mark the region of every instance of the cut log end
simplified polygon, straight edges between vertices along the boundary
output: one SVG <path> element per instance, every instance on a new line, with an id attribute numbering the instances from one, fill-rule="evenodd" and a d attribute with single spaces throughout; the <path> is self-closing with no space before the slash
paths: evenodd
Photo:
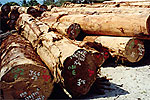
<path id="1" fill-rule="evenodd" d="M 20 65 L 16 66 L 6 74 L 2 77 L 3 86 L 2 88 L 3 94 L 2 94 L 4 99 L 28 99 L 26 100 L 33 99 L 41 99 L 43 100 L 48 98 L 52 91 L 53 87 L 52 85 L 53 85 L 51 76 L 49 75 L 49 71 L 45 68 L 40 67 L 35 65 L 26 64 L 24 65 Z"/>
<path id="2" fill-rule="evenodd" d="M 80 33 L 81 32 L 81 28 L 79 24 L 75 23 L 73 24 L 71 24 L 68 29 L 67 32 L 68 37 L 71 39 L 76 39 Z"/>
<path id="3" fill-rule="evenodd" d="M 90 89 L 90 88 L 96 79 L 96 66 L 94 62 L 93 57 L 90 52 L 88 52 L 82 49 L 77 50 L 72 56 L 71 56 L 66 59 L 64 63 L 64 68 L 62 72 L 62 74 L 64 78 L 64 80 L 65 88 L 70 92 L 73 97 L 77 97 L 83 95 L 85 95 Z"/>
<path id="4" fill-rule="evenodd" d="M 48 98 L 51 93 L 53 89 L 53 79 L 49 71 L 43 63 L 39 57 L 34 51 L 32 47 L 28 41 L 27 41 L 19 35 L 15 34 L 13 34 L 11 35 L 5 39 L 0 47 L 1 48 L 0 53 L 0 86 L 0 91 L 2 91 L 2 94 L 0 94 L 1 95 L 3 99 L 22 99 L 29 100 L 34 99 L 39 99 L 43 100 Z"/>
<path id="5" fill-rule="evenodd" d="M 143 42 L 137 39 L 131 39 L 126 46 L 125 50 L 125 54 L 128 61 L 133 62 L 137 62 L 143 58 L 145 51 Z"/>

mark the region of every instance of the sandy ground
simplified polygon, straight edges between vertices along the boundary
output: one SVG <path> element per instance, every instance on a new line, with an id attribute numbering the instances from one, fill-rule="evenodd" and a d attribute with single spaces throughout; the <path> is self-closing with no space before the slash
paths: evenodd
<path id="1" fill-rule="evenodd" d="M 99 95 L 91 97 L 88 98 L 92 99 L 107 100 L 150 100 L 150 65 L 146 65 L 148 66 L 134 67 L 136 68 L 129 67 L 119 66 L 115 68 L 110 67 L 104 68 L 102 68 L 102 74 L 107 76 L 108 78 L 112 78 L 112 80 L 110 80 L 111 84 L 111 86 L 110 87 L 115 90 L 109 90 L 104 91 L 107 93 L 104 95 Z"/>

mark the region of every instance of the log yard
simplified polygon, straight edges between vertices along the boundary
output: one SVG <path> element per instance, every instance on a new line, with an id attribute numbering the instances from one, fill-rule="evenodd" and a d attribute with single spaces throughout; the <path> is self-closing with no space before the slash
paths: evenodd
<path id="1" fill-rule="evenodd" d="M 20 0 L 21 4 L 17 3 L 17 0 L 12 2 L 4 3 L 0 1 L 0 57 L 0 100 L 43 100 L 68 99 L 116 100 L 150 100 L 150 0 L 40 0 Z"/>

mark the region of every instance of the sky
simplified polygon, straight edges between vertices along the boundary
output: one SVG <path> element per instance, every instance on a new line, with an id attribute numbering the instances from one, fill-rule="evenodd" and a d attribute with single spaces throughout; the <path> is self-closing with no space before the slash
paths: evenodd
<path id="1" fill-rule="evenodd" d="M 8 2 L 15 2 L 19 4 L 21 4 L 21 1 L 24 1 L 22 0 L 0 0 L 1 3 L 4 4 Z M 43 4 L 43 0 L 37 0 L 38 3 Z M 31 0 L 27 0 L 25 1 L 29 1 Z M 54 0 L 56 1 L 58 0 Z"/>

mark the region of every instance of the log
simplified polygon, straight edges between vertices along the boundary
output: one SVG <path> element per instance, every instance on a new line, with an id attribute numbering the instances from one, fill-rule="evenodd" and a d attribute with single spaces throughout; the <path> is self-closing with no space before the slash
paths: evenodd
<path id="1" fill-rule="evenodd" d="M 121 0 L 119 1 L 104 1 L 103 4 L 109 4 L 122 3 L 130 3 L 143 2 L 149 2 L 149 0 Z"/>
<path id="2" fill-rule="evenodd" d="M 33 48 L 30 43 L 23 38 L 19 35 L 15 34 L 11 34 L 13 35 L 8 36 L 2 43 L 0 51 L 0 60 L 1 58 L 0 65 L 0 86 L 1 84 L 0 90 L 2 91 L 2 95 L 1 93 L 3 99 L 23 99 L 27 100 L 34 99 L 40 99 L 44 100 L 48 98 L 50 95 L 53 89 L 53 83 L 54 85 L 53 79 L 49 71 L 43 63 L 38 55 L 35 53 Z"/>
<path id="3" fill-rule="evenodd" d="M 64 91 L 68 90 L 67 94 L 71 97 L 77 97 L 86 94 L 89 90 L 91 86 L 94 82 L 96 79 L 97 70 L 100 69 L 101 64 L 104 62 L 103 55 L 95 50 L 85 49 L 87 48 L 82 48 L 75 44 L 70 40 L 64 37 L 60 34 L 52 31 L 48 32 L 48 29 L 46 25 L 38 20 L 27 14 L 21 14 L 17 22 L 17 26 L 19 30 L 20 26 L 23 29 L 21 33 L 25 38 L 31 42 L 33 46 L 36 50 L 38 54 L 41 58 L 43 62 L 47 65 L 51 72 L 54 77 L 55 82 L 60 84 L 64 89 Z M 43 30 L 41 35 L 40 32 L 41 30 Z M 39 42 L 34 42 L 37 41 Z"/>
<path id="4" fill-rule="evenodd" d="M 88 36 L 84 38 L 84 41 L 88 41 L 93 42 L 91 41 L 98 43 L 100 43 L 105 47 L 109 49 L 109 53 L 110 53 L 112 57 L 119 57 L 124 60 L 126 60 L 133 63 L 133 62 L 137 62 L 141 60 L 144 56 L 145 52 L 144 43 L 140 40 L 136 38 L 130 37 L 119 37 L 103 36 Z"/>
<path id="5" fill-rule="evenodd" d="M 79 35 L 81 31 L 81 28 L 79 24 L 75 23 L 71 23 L 69 22 L 65 23 L 61 22 L 63 23 L 58 22 L 59 18 L 62 18 L 60 17 L 64 15 L 62 14 L 63 15 L 56 13 L 56 15 L 54 16 L 43 17 L 43 18 L 39 20 L 41 21 L 48 25 L 50 29 L 50 30 L 57 31 L 59 33 L 60 33 L 65 36 L 69 37 L 71 39 L 76 39 Z"/>
<path id="6" fill-rule="evenodd" d="M 120 6 L 125 6 L 136 7 L 149 8 L 150 8 L 150 2 L 141 2 L 143 3 L 139 2 L 134 3 L 123 4 Z"/>
<path id="7" fill-rule="evenodd" d="M 140 8 L 126 7 L 112 8 L 105 8 L 107 7 L 99 8 L 90 8 L 84 7 L 80 8 L 82 7 L 72 8 L 67 9 L 69 8 L 55 7 L 51 9 L 51 11 L 50 15 L 49 12 L 43 12 L 48 15 L 49 13 L 50 16 L 51 14 L 52 13 L 65 12 L 68 14 L 77 14 L 92 15 L 99 15 L 105 13 L 120 13 L 118 14 L 122 13 L 120 14 L 124 13 L 126 14 L 126 13 L 130 14 L 139 13 L 150 13 L 150 8 Z"/>
<path id="8" fill-rule="evenodd" d="M 148 35 L 149 37 L 150 31 L 150 16 L 147 14 L 103 14 L 99 15 L 70 15 L 61 17 L 59 20 L 60 24 L 62 21 L 63 23 L 68 22 L 76 23 L 80 24 L 81 28 L 86 34 L 99 35 L 104 35 L 121 36 L 131 36 L 144 35 Z"/>

